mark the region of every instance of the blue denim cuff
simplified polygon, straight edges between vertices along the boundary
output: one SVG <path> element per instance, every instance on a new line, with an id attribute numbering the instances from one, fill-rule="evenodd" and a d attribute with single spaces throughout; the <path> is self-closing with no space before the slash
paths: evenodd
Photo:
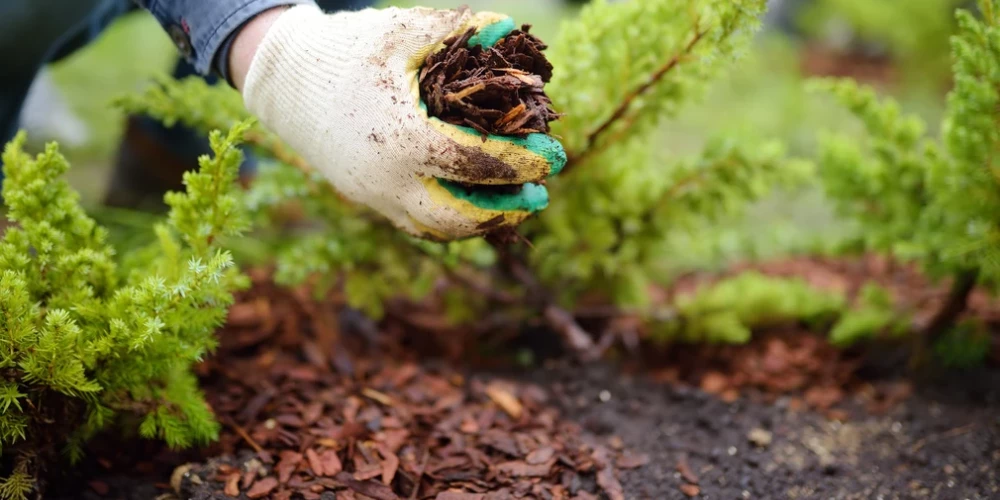
<path id="1" fill-rule="evenodd" d="M 229 57 L 217 57 L 221 49 L 228 50 L 235 32 L 244 24 L 259 13 L 278 6 L 316 3 L 312 0 L 136 0 L 140 5 L 148 10 L 164 28 L 184 58 L 203 76 L 215 71 L 229 80 L 226 61 Z"/>

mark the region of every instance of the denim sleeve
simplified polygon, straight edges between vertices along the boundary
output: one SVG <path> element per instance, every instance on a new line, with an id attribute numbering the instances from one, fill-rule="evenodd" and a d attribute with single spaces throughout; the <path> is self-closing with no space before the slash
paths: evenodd
<path id="1" fill-rule="evenodd" d="M 245 23 L 257 14 L 273 7 L 306 3 L 315 5 L 315 0 L 135 0 L 137 4 L 149 11 L 163 27 L 184 58 L 202 75 L 207 75 L 214 71 L 229 80 L 225 58 L 217 56 L 221 51 L 226 52 L 234 32 Z"/>

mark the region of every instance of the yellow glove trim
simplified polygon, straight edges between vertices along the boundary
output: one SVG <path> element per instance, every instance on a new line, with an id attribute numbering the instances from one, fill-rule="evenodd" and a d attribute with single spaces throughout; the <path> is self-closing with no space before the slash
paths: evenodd
<path id="1" fill-rule="evenodd" d="M 450 193 L 435 179 L 426 177 L 421 180 L 428 192 L 430 198 L 434 203 L 450 207 L 476 224 L 481 224 L 502 215 L 504 219 L 502 226 L 519 224 L 531 216 L 531 212 L 519 210 L 504 211 L 485 209 L 477 206 L 468 201 L 457 198 Z"/>

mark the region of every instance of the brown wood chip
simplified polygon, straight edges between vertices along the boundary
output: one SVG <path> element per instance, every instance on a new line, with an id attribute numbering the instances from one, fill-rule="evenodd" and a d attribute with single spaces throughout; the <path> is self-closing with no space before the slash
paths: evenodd
<path id="1" fill-rule="evenodd" d="M 267 496 L 278 487 L 279 483 L 277 478 L 272 477 L 266 477 L 255 482 L 246 494 L 248 498 L 253 499 L 263 498 Z"/>
<path id="2" fill-rule="evenodd" d="M 88 483 L 91 488 L 99 495 L 104 496 L 108 494 L 110 490 L 110 488 L 108 484 L 102 481 L 95 480 Z"/>
<path id="3" fill-rule="evenodd" d="M 322 464 L 323 476 L 331 477 L 340 473 L 343 469 L 342 463 L 335 450 L 324 450 L 319 456 L 320 463 Z"/>
<path id="4" fill-rule="evenodd" d="M 312 449 L 308 449 L 305 453 L 306 458 L 308 462 L 309 466 L 312 471 L 313 475 L 320 477 L 325 475 L 325 470 L 317 452 Z"/>
<path id="5" fill-rule="evenodd" d="M 639 468 L 648 464 L 650 460 L 649 456 L 645 454 L 638 454 L 625 452 L 617 460 L 616 464 L 619 469 L 634 469 Z"/>
<path id="6" fill-rule="evenodd" d="M 600 447 L 593 451 L 594 461 L 598 468 L 596 480 L 598 484 L 611 500 L 625 500 L 623 488 L 618 479 L 609 457 L 610 453 L 605 447 Z"/>
<path id="7" fill-rule="evenodd" d="M 290 479 L 292 474 L 303 458 L 302 454 L 290 451 L 284 451 L 279 454 L 280 458 L 278 463 L 275 467 L 276 472 L 278 473 L 278 479 L 281 484 L 286 483 Z"/>
<path id="8" fill-rule="evenodd" d="M 678 463 L 676 469 L 687 482 L 694 484 L 699 484 L 699 478 L 693 471 L 689 465 L 686 459 L 682 458 Z"/>
<path id="9" fill-rule="evenodd" d="M 680 490 L 688 497 L 697 497 L 700 493 L 700 489 L 697 485 L 691 484 L 685 484 L 680 486 Z"/>
<path id="10" fill-rule="evenodd" d="M 492 384 L 486 388 L 487 395 L 499 406 L 514 419 L 520 419 L 523 412 L 523 407 L 516 397 L 499 384 Z"/>
<path id="11" fill-rule="evenodd" d="M 499 464 L 496 467 L 499 472 L 516 477 L 543 477 L 549 474 L 556 460 L 551 460 L 537 465 L 532 465 L 522 461 L 512 461 Z"/>
<path id="12" fill-rule="evenodd" d="M 528 454 L 525 460 L 529 465 L 538 465 L 547 462 L 552 459 L 555 454 L 555 449 L 551 447 L 544 447 L 535 450 Z"/>
<path id="13" fill-rule="evenodd" d="M 400 465 L 400 460 L 392 450 L 386 445 L 382 443 L 377 443 L 377 448 L 382 458 L 381 466 L 382 472 L 382 482 L 387 485 L 390 485 L 395 477 Z"/>
<path id="14" fill-rule="evenodd" d="M 240 473 L 234 472 L 228 475 L 225 482 L 224 490 L 224 494 L 230 497 L 238 497 L 240 494 L 239 483 L 240 477 Z"/>
<path id="15" fill-rule="evenodd" d="M 377 500 L 398 500 L 399 498 L 389 487 L 379 482 L 369 480 L 365 481 L 359 481 L 353 478 L 349 473 L 343 472 L 337 475 L 337 480 L 341 482 L 355 492 Z"/>
<path id="16" fill-rule="evenodd" d="M 435 500 L 484 500 L 487 496 L 482 493 L 470 493 L 458 491 L 453 491 L 449 490 L 438 494 L 435 498 Z"/>

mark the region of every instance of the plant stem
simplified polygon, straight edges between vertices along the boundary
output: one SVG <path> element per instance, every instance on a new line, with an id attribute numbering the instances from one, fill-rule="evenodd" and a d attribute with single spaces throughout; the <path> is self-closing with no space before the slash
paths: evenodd
<path id="1" fill-rule="evenodd" d="M 504 270 L 509 277 L 524 286 L 527 293 L 526 300 L 533 308 L 539 312 L 549 328 L 560 336 L 565 344 L 574 355 L 582 361 L 594 361 L 601 355 L 590 335 L 577 323 L 573 314 L 556 304 L 553 295 L 533 274 L 525 264 L 521 257 L 511 254 L 508 248 L 501 244 L 495 242 L 493 246 L 497 253 Z"/>
<path id="2" fill-rule="evenodd" d="M 962 313 L 966 310 L 969 296 L 976 286 L 979 276 L 979 269 L 968 269 L 956 274 L 947 298 L 944 304 L 931 320 L 925 328 L 924 333 L 927 342 L 933 342 L 949 331 Z"/>

